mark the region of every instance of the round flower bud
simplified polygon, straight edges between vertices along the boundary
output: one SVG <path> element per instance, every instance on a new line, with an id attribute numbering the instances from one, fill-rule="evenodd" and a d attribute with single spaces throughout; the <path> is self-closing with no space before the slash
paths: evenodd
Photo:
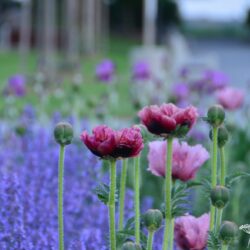
<path id="1" fill-rule="evenodd" d="M 221 125 L 224 121 L 225 117 L 225 112 L 222 106 L 218 105 L 212 105 L 214 106 L 210 107 L 207 113 L 207 120 L 209 124 L 215 127 L 217 127 Z"/>
<path id="2" fill-rule="evenodd" d="M 230 196 L 230 194 L 229 189 L 223 186 L 216 186 L 216 187 L 212 189 L 210 195 L 211 201 L 213 205 L 214 206 L 219 209 L 223 209 L 221 208 L 225 207 L 229 200 Z"/>
<path id="3" fill-rule="evenodd" d="M 73 131 L 72 127 L 69 123 L 65 122 L 61 122 L 57 124 L 54 130 L 54 135 L 56 142 L 63 146 L 70 144 L 73 138 Z"/>
<path id="4" fill-rule="evenodd" d="M 131 241 L 128 241 L 124 243 L 121 249 L 122 250 L 141 250 L 142 248 L 137 244 Z"/>
<path id="5" fill-rule="evenodd" d="M 145 224 L 146 228 L 147 226 L 148 231 L 155 231 L 160 228 L 162 222 L 163 216 L 160 210 L 154 209 L 149 209 L 145 214 L 144 220 Z"/>
<path id="6" fill-rule="evenodd" d="M 219 127 L 218 132 L 218 147 L 221 148 L 226 144 L 229 138 L 229 134 L 227 129 L 224 127 Z M 213 134 L 211 129 L 210 131 L 209 136 L 212 141 L 213 138 Z"/>
<path id="7" fill-rule="evenodd" d="M 235 223 L 228 221 L 224 221 L 221 226 L 219 232 L 219 237 L 220 239 L 224 245 L 228 245 L 234 241 L 238 235 L 239 230 L 237 225 Z"/>

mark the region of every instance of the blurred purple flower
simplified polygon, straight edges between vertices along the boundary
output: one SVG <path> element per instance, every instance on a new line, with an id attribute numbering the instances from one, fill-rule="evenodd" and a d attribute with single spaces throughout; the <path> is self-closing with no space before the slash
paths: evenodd
<path id="1" fill-rule="evenodd" d="M 115 71 L 115 67 L 114 63 L 110 60 L 108 59 L 106 59 L 104 60 L 96 66 L 96 70 L 95 73 L 98 80 L 102 82 L 106 82 L 108 83 L 112 81 L 114 77 Z"/>
<path id="2" fill-rule="evenodd" d="M 175 85 L 174 83 L 172 90 L 172 94 L 177 100 L 179 102 L 183 100 L 187 99 L 190 93 L 190 90 L 187 84 L 185 83 L 176 83 Z"/>
<path id="3" fill-rule="evenodd" d="M 9 78 L 8 83 L 7 91 L 10 93 L 15 95 L 19 97 L 24 96 L 26 93 L 26 80 L 24 76 L 19 74 L 15 75 L 14 75 Z"/>
<path id="4" fill-rule="evenodd" d="M 133 76 L 133 79 L 136 80 L 149 80 L 151 76 L 151 73 L 150 66 L 147 62 L 143 61 L 140 61 L 136 62 L 133 66 L 132 72 Z"/>
<path id="5" fill-rule="evenodd" d="M 228 76 L 223 73 L 223 72 L 211 70 L 208 70 L 204 72 L 204 79 L 206 79 L 209 83 L 209 90 L 214 91 L 220 89 L 221 89 L 227 86 L 229 82 L 229 80 Z"/>

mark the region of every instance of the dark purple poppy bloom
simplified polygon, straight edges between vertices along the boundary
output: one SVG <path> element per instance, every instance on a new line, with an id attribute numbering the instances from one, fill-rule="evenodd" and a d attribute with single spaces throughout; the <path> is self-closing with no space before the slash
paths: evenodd
<path id="1" fill-rule="evenodd" d="M 102 82 L 106 82 L 108 83 L 112 81 L 114 77 L 115 71 L 115 67 L 114 63 L 110 60 L 108 59 L 106 59 L 104 60 L 96 66 L 96 71 L 95 73 L 98 80 Z"/>
<path id="2" fill-rule="evenodd" d="M 18 74 L 10 77 L 8 81 L 8 92 L 17 96 L 24 96 L 26 93 L 26 80 L 24 76 L 19 74 Z"/>
<path id="3" fill-rule="evenodd" d="M 133 74 L 133 79 L 136 80 L 146 80 L 150 79 L 151 75 L 150 65 L 147 62 L 143 61 L 140 61 L 136 62 L 133 66 L 133 70 L 132 68 Z"/>

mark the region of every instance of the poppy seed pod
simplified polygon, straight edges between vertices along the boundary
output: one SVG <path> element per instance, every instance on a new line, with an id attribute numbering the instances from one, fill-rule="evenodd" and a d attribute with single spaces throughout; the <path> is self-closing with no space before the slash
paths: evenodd
<path id="1" fill-rule="evenodd" d="M 56 142 L 63 146 L 71 144 L 73 137 L 73 129 L 71 125 L 69 123 L 65 122 L 59 122 L 55 127 L 54 131 L 54 135 Z"/>
<path id="2" fill-rule="evenodd" d="M 156 209 L 149 209 L 145 214 L 144 221 L 146 226 L 148 230 L 153 232 L 159 229 L 162 223 L 163 216 L 160 210 Z"/>
<path id="3" fill-rule="evenodd" d="M 216 187 L 212 189 L 210 195 L 211 201 L 213 205 L 214 206 L 219 209 L 221 209 L 226 206 L 226 205 L 228 202 L 230 197 L 230 193 L 229 189 L 223 186 L 216 186 Z"/>
<path id="4" fill-rule="evenodd" d="M 212 105 L 214 106 L 210 107 L 207 113 L 207 120 L 210 125 L 214 127 L 218 127 L 224 122 L 225 116 L 225 112 L 222 106 L 218 105 Z"/>
<path id="5" fill-rule="evenodd" d="M 239 230 L 237 225 L 235 223 L 228 221 L 224 221 L 221 226 L 220 229 L 219 233 L 219 237 L 222 242 L 224 245 L 228 245 L 230 244 L 237 238 Z"/>
<path id="6" fill-rule="evenodd" d="M 137 244 L 131 241 L 128 241 L 124 243 L 121 249 L 122 250 L 141 250 L 141 247 Z"/>
<path id="7" fill-rule="evenodd" d="M 219 127 L 218 132 L 218 147 L 220 148 L 224 147 L 227 142 L 229 138 L 229 134 L 227 129 L 224 127 Z M 209 136 L 212 141 L 213 138 L 213 134 L 211 129 L 209 135 Z"/>

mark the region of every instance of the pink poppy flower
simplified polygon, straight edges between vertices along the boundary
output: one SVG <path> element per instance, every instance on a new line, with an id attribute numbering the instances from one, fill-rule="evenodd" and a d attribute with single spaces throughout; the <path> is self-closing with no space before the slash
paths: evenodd
<path id="1" fill-rule="evenodd" d="M 179 143 L 178 140 L 174 140 L 173 145 L 173 152 L 172 175 L 173 179 L 179 179 L 183 181 L 187 181 L 193 179 L 201 166 L 207 161 L 209 157 L 209 153 L 205 148 L 200 145 L 190 146 L 185 142 Z M 164 177 L 165 175 L 166 158 L 167 150 L 167 145 L 166 141 L 156 141 L 149 143 L 149 154 L 148 152 L 149 170 L 155 175 Z"/>
<path id="2" fill-rule="evenodd" d="M 191 215 L 187 215 L 183 216 L 180 217 L 175 220 L 175 226 L 174 237 L 177 244 L 180 249 L 185 250 L 187 249 L 192 250 L 202 250 L 206 248 L 209 228 L 210 218 L 209 214 L 203 214 L 203 215 L 197 218 Z"/>
<path id="3" fill-rule="evenodd" d="M 244 95 L 243 91 L 235 88 L 227 87 L 229 88 L 225 88 L 217 92 L 216 96 L 219 103 L 221 105 L 226 109 L 231 110 L 235 110 L 241 107 L 243 103 L 244 99 Z"/>

